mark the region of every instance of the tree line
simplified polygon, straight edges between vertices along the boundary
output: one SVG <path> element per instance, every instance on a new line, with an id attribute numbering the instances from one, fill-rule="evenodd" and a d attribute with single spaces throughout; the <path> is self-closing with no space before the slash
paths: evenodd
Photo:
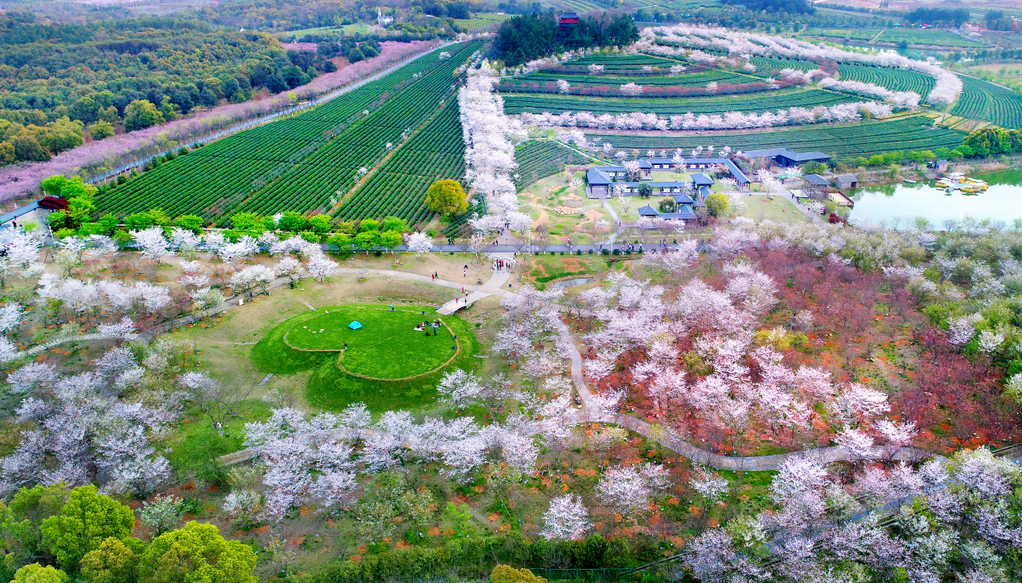
<path id="1" fill-rule="evenodd" d="M 568 50 L 594 47 L 625 46 L 639 40 L 638 29 L 630 14 L 612 16 L 604 15 L 600 18 L 584 17 L 577 24 L 563 31 L 559 29 L 557 16 L 551 11 L 543 14 L 525 14 L 513 17 L 502 24 L 495 39 L 493 51 L 496 58 L 511 66 L 519 65 L 537 58 Z"/>
<path id="2" fill-rule="evenodd" d="M 960 26 L 970 19 L 970 11 L 966 8 L 942 8 L 920 7 L 905 14 L 905 20 L 910 23 L 929 24 L 943 24 L 956 27 Z"/>
<path id="3" fill-rule="evenodd" d="M 811 14 L 815 13 L 815 8 L 806 0 L 724 0 L 723 3 L 729 5 L 731 4 L 740 5 L 750 10 L 756 11 L 783 12 L 790 14 Z"/>
<path id="4" fill-rule="evenodd" d="M 236 541 L 225 541 L 215 525 L 190 522 L 180 529 L 171 530 L 189 508 L 181 498 L 157 496 L 153 502 L 145 503 L 140 512 L 142 530 L 153 537 L 148 540 L 134 536 L 136 514 L 127 506 L 99 492 L 93 484 L 72 489 L 61 483 L 21 489 L 8 504 L 0 503 L 0 531 L 4 556 L 0 569 L 4 580 L 20 583 L 65 583 L 70 579 L 91 583 L 109 582 L 128 583 L 183 583 L 187 581 L 214 580 L 229 583 L 257 583 L 251 572 L 258 558 L 252 548 Z"/>

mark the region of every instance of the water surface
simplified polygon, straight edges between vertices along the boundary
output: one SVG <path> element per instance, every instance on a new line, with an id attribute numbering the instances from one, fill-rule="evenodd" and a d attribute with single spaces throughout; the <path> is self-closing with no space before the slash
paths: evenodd
<path id="1" fill-rule="evenodd" d="M 999 172 L 974 176 L 989 183 L 989 190 L 976 194 L 965 194 L 958 190 L 950 194 L 928 183 L 887 185 L 863 187 L 849 193 L 855 204 L 849 218 L 853 221 L 875 221 L 894 228 L 912 226 L 917 217 L 925 218 L 933 229 L 946 229 L 948 221 L 960 221 L 968 217 L 978 220 L 1002 221 L 1010 226 L 1014 219 L 1022 219 L 1022 170 L 1008 170 Z"/>

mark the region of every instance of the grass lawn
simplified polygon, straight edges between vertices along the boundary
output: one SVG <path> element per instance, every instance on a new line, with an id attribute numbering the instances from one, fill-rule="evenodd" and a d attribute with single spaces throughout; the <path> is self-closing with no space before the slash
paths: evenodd
<path id="1" fill-rule="evenodd" d="M 369 30 L 369 25 L 363 23 L 347 24 L 340 27 L 333 26 L 310 28 L 283 32 L 276 35 L 279 37 L 288 37 L 293 36 L 299 40 L 310 34 L 319 34 L 340 32 L 347 35 L 353 35 L 357 33 L 366 34 Z"/>
<path id="2" fill-rule="evenodd" d="M 461 28 L 470 32 L 475 32 L 491 28 L 495 28 L 506 19 L 510 18 L 510 15 L 501 13 L 477 13 L 470 19 L 455 19 L 454 22 Z"/>
<path id="3" fill-rule="evenodd" d="M 249 399 L 239 405 L 240 413 L 238 417 L 229 416 L 224 425 L 224 435 L 220 435 L 214 428 L 211 420 L 196 407 L 189 411 L 172 440 L 172 447 L 168 452 L 167 456 L 180 481 L 198 480 L 219 484 L 224 483 L 226 476 L 224 470 L 216 461 L 219 456 L 243 449 L 244 424 L 251 421 L 261 421 L 269 417 L 269 405 L 261 399 Z"/>
<path id="4" fill-rule="evenodd" d="M 743 196 L 742 201 L 746 203 L 746 208 L 738 210 L 737 215 L 748 217 L 757 221 L 770 220 L 780 223 L 804 223 L 810 220 L 803 214 L 787 199 L 783 197 L 768 197 L 754 192 L 751 196 Z"/>
<path id="5" fill-rule="evenodd" d="M 341 351 L 347 342 L 348 349 L 340 355 L 338 362 L 343 369 L 356 374 L 377 378 L 398 379 L 420 375 L 441 367 L 452 358 L 456 342 L 450 329 L 443 325 L 436 329 L 428 325 L 424 331 L 413 330 L 423 321 L 431 322 L 435 320 L 434 309 L 414 311 L 404 309 L 391 311 L 389 307 L 346 306 L 327 309 L 316 315 L 294 323 L 285 335 L 286 343 L 295 349 L 321 351 Z M 364 327 L 357 330 L 348 329 L 348 324 L 354 321 L 360 322 Z"/>
<path id="6" fill-rule="evenodd" d="M 650 181 L 665 182 L 677 182 L 690 183 L 693 172 L 684 171 L 679 173 L 672 170 L 652 170 Z"/>
<path id="7" fill-rule="evenodd" d="M 551 255 L 535 255 L 529 260 L 525 268 L 525 277 L 534 282 L 541 284 L 556 279 L 576 275 L 588 275 L 602 273 L 614 267 L 614 261 L 600 255 Z"/>
<path id="8" fill-rule="evenodd" d="M 389 324 L 382 324 L 390 307 L 381 305 L 349 305 L 325 308 L 286 320 L 273 327 L 252 349 L 251 356 L 255 365 L 265 373 L 288 374 L 312 370 L 306 389 L 306 398 L 310 406 L 332 410 L 342 409 L 352 403 L 363 402 L 373 411 L 379 413 L 394 409 L 409 409 L 432 404 L 437 396 L 435 388 L 444 371 L 456 368 L 471 369 L 480 365 L 475 357 L 481 350 L 468 324 L 459 318 L 448 316 L 442 319 L 450 331 L 439 332 L 441 336 L 426 338 L 424 332 L 415 332 L 412 328 L 424 319 L 431 321 L 436 317 L 435 307 L 410 306 Z M 348 340 L 352 359 L 345 358 L 341 364 L 358 374 L 381 373 L 400 380 L 375 380 L 354 376 L 340 369 L 335 348 L 320 352 L 292 349 L 284 340 L 292 329 L 303 330 L 298 337 L 312 346 L 329 346 L 343 348 L 344 335 L 327 338 L 328 325 L 321 319 L 335 314 L 334 327 L 344 327 L 339 334 L 350 332 L 354 339 Z M 366 327 L 358 331 L 348 331 L 346 325 L 356 318 Z M 457 336 L 459 350 L 453 360 L 444 366 L 453 354 L 451 333 Z M 376 318 L 365 317 L 371 309 L 379 312 Z M 360 347 L 365 351 L 356 356 L 356 347 Z M 324 329 L 323 338 L 319 338 L 319 329 Z M 399 340 L 393 338 L 408 336 Z"/>

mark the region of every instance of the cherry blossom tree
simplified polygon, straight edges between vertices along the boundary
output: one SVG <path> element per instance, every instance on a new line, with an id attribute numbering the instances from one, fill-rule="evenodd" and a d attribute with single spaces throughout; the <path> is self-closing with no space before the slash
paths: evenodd
<path id="1" fill-rule="evenodd" d="M 276 277 L 287 277 L 291 288 L 293 288 L 295 283 L 301 279 L 303 269 L 301 263 L 298 259 L 291 257 L 283 257 L 274 267 Z"/>
<path id="2" fill-rule="evenodd" d="M 0 307 L 0 333 L 7 334 L 17 329 L 21 324 L 24 318 L 23 307 L 19 304 L 15 302 L 11 302 Z"/>
<path id="3" fill-rule="evenodd" d="M 715 501 L 723 498 L 727 493 L 729 489 L 729 485 L 727 481 L 718 475 L 705 469 L 699 469 L 693 476 L 690 481 L 690 486 L 703 497 L 711 501 Z"/>
<path id="4" fill-rule="evenodd" d="M 485 387 L 478 377 L 473 373 L 460 369 L 445 373 L 437 387 L 442 399 L 456 407 L 462 408 L 480 398 L 485 393 Z"/>
<path id="5" fill-rule="evenodd" d="M 652 494 L 667 485 L 667 473 L 662 467 L 649 464 L 620 468 L 613 468 L 607 471 L 597 485 L 596 490 L 597 495 L 601 502 L 628 517 L 635 518 L 647 510 Z"/>
<path id="6" fill-rule="evenodd" d="M 261 264 L 255 264 L 247 267 L 235 273 L 231 278 L 231 285 L 242 294 L 247 293 L 251 299 L 255 292 L 264 293 L 275 277 L 275 273 L 273 269 Z"/>
<path id="7" fill-rule="evenodd" d="M 551 499 L 549 509 L 543 514 L 544 528 L 539 534 L 549 540 L 581 540 L 592 526 L 588 516 L 588 511 L 582 501 L 571 493 Z"/>
<path id="8" fill-rule="evenodd" d="M 337 263 L 329 259 L 323 253 L 316 253 L 309 257 L 306 268 L 310 274 L 322 283 L 326 278 L 336 272 L 338 266 Z"/>
<path id="9" fill-rule="evenodd" d="M 409 251 L 413 251 L 420 257 L 425 253 L 431 251 L 433 244 L 433 239 L 428 234 L 420 232 L 409 234 L 407 243 Z"/>
<path id="10" fill-rule="evenodd" d="M 643 90 L 643 87 L 634 83 L 633 81 L 629 83 L 620 85 L 620 90 L 623 95 L 634 97 L 642 94 Z"/>

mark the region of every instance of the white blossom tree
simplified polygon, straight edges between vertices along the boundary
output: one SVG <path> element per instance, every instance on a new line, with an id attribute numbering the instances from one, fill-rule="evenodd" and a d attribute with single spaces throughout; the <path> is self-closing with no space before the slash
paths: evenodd
<path id="1" fill-rule="evenodd" d="M 425 253 L 431 251 L 433 244 L 433 239 L 428 234 L 420 232 L 409 234 L 407 244 L 409 250 L 414 252 L 420 257 Z"/>
<path id="2" fill-rule="evenodd" d="M 578 497 L 569 493 L 551 500 L 549 508 L 543 515 L 544 527 L 540 535 L 549 540 L 581 540 L 592 526 L 588 516 L 588 510 Z"/>

